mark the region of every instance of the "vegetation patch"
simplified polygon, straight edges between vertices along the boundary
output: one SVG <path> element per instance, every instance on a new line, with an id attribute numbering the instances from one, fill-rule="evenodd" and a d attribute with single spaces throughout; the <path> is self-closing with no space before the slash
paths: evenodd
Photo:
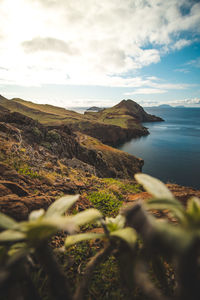
<path id="1" fill-rule="evenodd" d="M 142 191 L 142 187 L 139 184 L 133 183 L 129 181 L 122 180 L 111 178 L 104 178 L 103 181 L 106 190 L 112 193 L 120 200 L 124 200 L 124 199 L 127 195 L 128 194 L 134 194 Z"/>
<path id="2" fill-rule="evenodd" d="M 52 130 L 48 131 L 47 135 L 46 139 L 47 137 L 47 141 L 52 142 L 59 142 L 61 138 L 59 134 L 57 134 L 59 133 L 55 131 L 57 130 Z"/>
<path id="3" fill-rule="evenodd" d="M 115 216 L 118 214 L 119 210 L 122 205 L 122 201 L 117 198 L 117 196 L 112 193 L 110 193 L 106 191 L 99 191 L 97 192 L 93 192 L 90 194 L 89 195 L 89 199 L 90 201 L 96 209 L 100 210 L 104 216 Z"/>
<path id="4" fill-rule="evenodd" d="M 37 178 L 41 179 L 42 178 L 37 171 L 33 171 L 28 165 L 24 165 L 24 166 L 20 168 L 17 170 L 19 174 L 26 175 L 30 177 L 31 178 Z"/>
<path id="5" fill-rule="evenodd" d="M 118 264 L 114 256 L 110 256 L 100 265 L 95 269 L 91 282 L 90 288 L 87 295 L 86 299 L 125 299 L 121 287 Z M 68 249 L 67 260 L 66 257 L 66 253 L 61 259 L 65 269 L 66 269 L 67 277 L 70 282 L 70 285 L 75 288 L 79 281 L 82 275 L 84 269 L 89 259 L 95 255 L 99 251 L 100 243 L 93 243 L 86 241 L 80 243 L 73 246 Z"/>
<path id="6" fill-rule="evenodd" d="M 33 135 L 37 138 L 42 138 L 42 133 L 37 127 L 33 127 L 32 130 Z"/>

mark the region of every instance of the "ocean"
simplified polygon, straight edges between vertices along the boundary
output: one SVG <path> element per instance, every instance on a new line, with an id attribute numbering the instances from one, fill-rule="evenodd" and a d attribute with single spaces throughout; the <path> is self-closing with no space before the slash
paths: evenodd
<path id="1" fill-rule="evenodd" d="M 144 160 L 143 173 L 151 175 L 165 182 L 175 183 L 200 189 L 200 108 L 164 108 L 155 107 L 151 108 L 144 108 L 149 113 L 162 117 L 166 122 L 146 123 L 142 124 L 149 129 L 150 135 L 144 137 L 133 139 L 117 148 L 134 155 L 140 157 Z"/>

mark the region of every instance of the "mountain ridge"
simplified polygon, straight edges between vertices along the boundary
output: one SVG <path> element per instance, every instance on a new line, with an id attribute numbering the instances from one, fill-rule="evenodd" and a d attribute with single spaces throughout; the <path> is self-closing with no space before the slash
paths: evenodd
<path id="1" fill-rule="evenodd" d="M 98 139 L 102 142 L 111 145 L 116 145 L 124 142 L 134 137 L 137 137 L 149 134 L 148 129 L 144 127 L 141 123 L 147 121 L 153 122 L 158 121 L 163 121 L 161 118 L 147 114 L 142 107 L 132 100 L 123 100 L 117 105 L 111 108 L 106 108 L 99 112 L 85 112 L 85 114 L 80 114 L 76 112 L 62 108 L 46 104 L 38 104 L 17 98 L 9 100 L 2 96 L 0 99 L 0 105 L 11 110 L 11 112 L 16 112 L 21 113 L 47 126 L 67 125 L 74 131 L 78 131 Z M 130 110 L 125 106 L 130 105 Z"/>

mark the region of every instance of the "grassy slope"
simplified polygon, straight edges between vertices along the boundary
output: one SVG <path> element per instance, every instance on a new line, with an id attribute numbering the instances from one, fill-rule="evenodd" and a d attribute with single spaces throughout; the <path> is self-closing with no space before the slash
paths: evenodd
<path id="1" fill-rule="evenodd" d="M 119 104 L 114 106 L 115 107 L 108 108 L 96 113 L 92 112 L 88 112 L 87 115 L 91 115 L 91 117 L 97 120 L 106 124 L 119 126 L 123 128 L 133 128 L 137 129 L 142 127 L 141 126 L 136 119 L 131 114 L 130 116 L 130 111 L 134 112 L 136 115 L 137 111 L 132 104 L 129 108 L 129 106 L 127 106 L 127 102 L 124 106 L 122 102 L 121 101 L 121 106 L 119 102 Z"/>
<path id="2" fill-rule="evenodd" d="M 133 116 L 130 116 L 127 107 L 118 107 L 117 105 L 111 108 L 106 109 L 98 113 L 87 113 L 83 115 L 70 110 L 50 105 L 37 104 L 32 102 L 23 100 L 18 98 L 15 98 L 11 100 L 1 97 L 0 100 L 0 104 L 5 107 L 9 109 L 26 115 L 44 124 L 49 125 L 54 125 L 69 124 L 76 123 L 78 127 L 80 126 L 84 128 L 84 126 L 89 126 L 89 123 L 102 123 L 110 125 L 115 125 L 119 126 L 123 128 L 130 128 L 141 129 L 142 127 L 136 120 Z"/>
<path id="3" fill-rule="evenodd" d="M 38 121 L 41 123 L 49 125 L 59 125 L 65 123 L 80 121 L 83 119 L 83 115 L 77 113 L 73 111 L 67 110 L 63 108 L 55 107 L 57 106 L 47 105 L 37 104 L 27 101 L 25 101 L 21 99 L 15 98 L 11 100 L 8 100 L 4 98 L 0 98 L 0 104 L 5 107 L 13 111 L 21 113 Z"/>

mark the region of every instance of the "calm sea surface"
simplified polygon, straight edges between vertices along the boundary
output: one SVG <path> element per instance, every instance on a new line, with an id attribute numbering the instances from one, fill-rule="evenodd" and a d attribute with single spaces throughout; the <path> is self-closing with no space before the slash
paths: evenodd
<path id="1" fill-rule="evenodd" d="M 163 118 L 166 122 L 146 123 L 142 124 L 149 129 L 150 135 L 132 140 L 117 148 L 144 159 L 144 163 L 143 172 L 158 178 L 165 182 L 170 182 L 193 187 L 200 188 L 200 108 L 144 108 L 148 113 L 157 115 Z"/>

